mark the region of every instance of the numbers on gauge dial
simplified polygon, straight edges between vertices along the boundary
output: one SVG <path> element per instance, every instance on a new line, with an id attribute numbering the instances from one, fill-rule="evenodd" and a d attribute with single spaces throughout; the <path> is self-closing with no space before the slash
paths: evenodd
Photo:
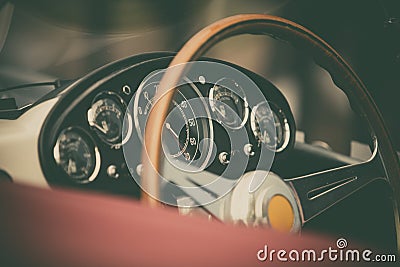
<path id="1" fill-rule="evenodd" d="M 201 137 L 202 137 L 201 132 L 200 125 L 197 120 L 189 101 L 183 93 L 178 89 L 173 100 L 169 111 L 169 115 L 163 125 L 163 130 L 162 139 L 165 151 L 169 157 L 180 159 L 189 163 L 199 158 L 200 154 L 198 145 Z M 141 140 L 143 140 L 144 132 L 149 114 L 154 104 L 154 97 L 158 88 L 158 83 L 153 82 L 139 88 L 135 98 L 134 107 L 134 119 L 136 129 Z"/>

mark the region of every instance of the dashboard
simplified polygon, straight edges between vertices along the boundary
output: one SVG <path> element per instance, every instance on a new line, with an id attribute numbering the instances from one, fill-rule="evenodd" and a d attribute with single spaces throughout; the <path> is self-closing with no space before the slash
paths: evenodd
<path id="1" fill-rule="evenodd" d="M 265 257 L 267 248 L 291 249 L 318 248 L 306 235 L 333 237 L 327 247 L 350 249 L 362 244 L 373 250 L 398 255 L 400 235 L 399 214 L 400 199 L 399 164 L 394 149 L 399 150 L 396 100 L 392 95 L 399 81 L 398 20 L 388 0 L 364 4 L 360 13 L 360 3 L 335 2 L 318 5 L 317 1 L 252 1 L 251 5 L 236 1 L 201 4 L 195 1 L 98 1 L 55 4 L 48 0 L 33 4 L 28 1 L 0 1 L 0 19 L 5 22 L 0 39 L 0 157 L 1 209 L 6 219 L 0 223 L 4 265 L 57 265 L 61 262 L 71 265 L 102 265 L 109 258 L 116 262 L 144 262 L 148 265 L 170 264 L 196 261 L 200 265 L 251 265 L 264 246 Z M 173 73 L 171 62 L 185 62 L 190 56 L 196 62 L 188 62 L 179 82 L 172 81 L 175 93 L 157 107 L 161 91 L 166 92 L 161 80 Z M 161 257 L 153 257 L 154 243 L 164 248 Z M 274 231 L 294 234 L 294 242 Z M 135 253 L 125 253 L 128 246 Z M 190 36 L 194 36 L 179 50 Z"/>
<path id="2" fill-rule="evenodd" d="M 79 4 L 55 5 L 48 1 L 33 5 L 24 1 L 3 4 L 0 16 L 5 22 L 5 36 L 0 40 L 0 171 L 2 214 L 11 219 L 2 221 L 5 260 L 33 262 L 40 257 L 57 262 L 78 262 L 81 254 L 91 262 L 104 263 L 107 255 L 120 262 L 127 247 L 138 253 L 128 253 L 131 259 L 151 265 L 153 247 L 163 234 L 163 253 L 178 262 L 213 261 L 212 265 L 250 265 L 260 248 L 291 248 L 295 243 L 266 229 L 299 235 L 301 247 L 313 248 L 307 237 L 307 232 L 337 238 L 324 247 L 335 247 L 335 241 L 349 241 L 349 248 L 361 243 L 391 254 L 399 251 L 400 171 L 391 138 L 398 149 L 395 98 L 390 97 L 399 81 L 396 39 L 398 24 L 390 9 L 384 10 L 387 3 L 363 3 L 363 12 L 359 13 L 360 5 L 334 2 L 321 5 L 304 1 L 253 1 L 252 5 L 231 1 L 216 5 L 185 1 L 181 3 L 142 1 L 107 1 Z M 171 62 L 186 62 L 190 58 L 197 60 L 188 64 L 178 83 L 173 81 L 174 93 L 158 106 L 160 91 L 165 92 L 162 80 L 174 76 Z M 149 51 L 176 51 L 189 37 L 193 36 L 178 53 Z M 176 219 L 168 215 L 169 208 L 173 214 L 187 215 Z M 238 261 L 247 252 L 251 260 Z M 164 207 L 160 209 L 148 209 L 147 204 Z M 173 263 L 162 256 L 163 263 Z M 228 259 L 218 263 L 213 258 Z M 169 242 L 180 237 L 182 242 Z M 196 58 L 206 52 L 208 57 Z M 207 257 L 212 254 L 225 257 Z M 338 13 L 342 20 L 335 20 Z"/>
<path id="3" fill-rule="evenodd" d="M 269 191 L 285 196 L 292 207 L 296 207 L 296 200 L 288 183 L 294 179 L 322 174 L 331 169 L 352 168 L 361 162 L 347 156 L 302 142 L 287 100 L 277 87 L 265 78 L 249 70 L 225 61 L 203 57 L 199 62 L 203 64 L 223 65 L 229 72 L 200 68 L 200 72 L 194 68 L 183 77 L 184 83 L 179 84 L 170 107 L 170 111 L 162 126 L 162 161 L 161 175 L 166 179 L 160 182 L 160 201 L 177 207 L 180 214 L 207 216 L 223 221 L 265 224 L 262 206 Z M 8 153 L 0 153 L 0 178 L 6 177 L 14 183 L 46 188 L 68 188 L 81 191 L 141 199 L 145 193 L 141 184 L 143 139 L 147 117 L 156 101 L 154 96 L 158 86 L 158 78 L 169 65 L 175 54 L 167 52 L 134 55 L 101 67 L 78 79 L 60 82 L 60 86 L 53 90 L 31 105 L 19 110 L 0 111 L 0 147 Z M 367 191 L 366 196 L 349 198 L 340 205 L 341 212 L 333 210 L 302 225 L 300 211 L 295 209 L 291 231 L 316 229 L 323 224 L 323 232 L 330 231 L 341 232 L 333 218 L 338 214 L 352 214 L 354 203 L 365 203 L 371 193 Z M 373 241 L 384 245 L 392 236 L 383 235 Z M 361 214 L 347 234 L 356 229 L 365 218 Z M 390 221 L 390 212 L 379 217 Z M 252 187 L 253 181 L 259 182 L 259 188 Z M 249 194 L 249 188 L 255 190 L 253 194 Z M 255 200 L 254 214 L 251 212 Z M 370 188 L 377 189 L 374 183 Z"/>
<path id="4" fill-rule="evenodd" d="M 40 165 L 46 180 L 50 186 L 64 186 L 136 197 L 140 197 L 140 189 L 135 181 L 140 181 L 142 140 L 147 118 L 154 103 L 154 97 L 158 84 L 150 78 L 151 74 L 167 68 L 174 54 L 168 53 L 151 53 L 131 57 L 105 66 L 52 92 L 39 101 L 36 106 L 53 98 L 58 99 L 45 119 L 39 135 L 39 151 Z M 194 167 L 231 179 L 239 178 L 241 174 L 226 171 L 231 160 L 246 158 L 245 173 L 263 166 L 267 169 L 271 165 L 260 163 L 262 153 L 273 153 L 275 160 L 279 162 L 293 148 L 296 128 L 292 113 L 285 98 L 274 85 L 264 78 L 250 71 L 227 62 L 205 58 L 205 62 L 223 63 L 243 73 L 260 88 L 266 100 L 258 99 L 251 99 L 251 91 L 239 82 L 237 77 L 230 77 L 226 74 L 217 74 L 218 83 L 210 84 L 202 74 L 195 80 L 179 86 L 171 107 L 171 111 L 163 126 L 164 153 L 169 161 L 189 172 Z M 247 134 L 246 142 L 240 145 L 230 142 L 230 135 L 240 132 Z M 195 99 L 203 99 L 196 107 Z"/>

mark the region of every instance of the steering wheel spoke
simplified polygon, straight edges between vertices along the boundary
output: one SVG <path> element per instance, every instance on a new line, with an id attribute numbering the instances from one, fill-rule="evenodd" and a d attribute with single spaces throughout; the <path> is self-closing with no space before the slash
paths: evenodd
<path id="1" fill-rule="evenodd" d="M 163 178 L 164 184 L 170 184 L 170 186 L 165 188 L 171 188 L 171 185 L 177 188 L 187 196 L 191 198 L 194 203 L 193 203 L 192 207 L 201 207 L 209 213 L 215 218 L 222 220 L 221 207 L 223 204 L 223 199 L 237 183 L 237 180 L 231 180 L 215 174 L 211 172 L 204 170 L 200 172 L 189 173 L 181 170 L 172 165 L 168 160 L 164 160 L 162 172 L 164 177 L 168 177 L 168 179 Z M 164 194 L 174 195 L 175 190 L 164 190 Z"/>
<path id="2" fill-rule="evenodd" d="M 365 186 L 371 182 L 379 179 L 383 179 L 387 180 L 380 159 L 375 153 L 374 156 L 368 161 L 361 163 L 336 168 L 316 173 L 285 180 L 292 188 L 296 193 L 301 209 L 303 223 L 311 219 Z"/>

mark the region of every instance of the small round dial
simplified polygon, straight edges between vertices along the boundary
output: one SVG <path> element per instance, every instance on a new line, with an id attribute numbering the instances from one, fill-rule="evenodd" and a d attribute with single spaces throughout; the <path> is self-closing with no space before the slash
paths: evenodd
<path id="1" fill-rule="evenodd" d="M 127 110 L 126 106 L 121 98 L 116 94 L 109 92 L 105 92 L 95 97 L 95 98 L 91 107 L 88 111 L 88 122 L 101 139 L 114 147 L 118 147 L 125 142 L 129 138 L 131 131 L 131 119 L 129 113 L 125 114 Z"/>
<path id="2" fill-rule="evenodd" d="M 255 106 L 256 107 L 252 110 L 251 117 L 251 127 L 254 135 L 258 141 L 258 142 L 263 144 L 269 149 L 279 152 L 285 149 L 289 142 L 290 136 L 290 130 L 288 122 L 284 113 L 275 104 L 264 101 Z"/>
<path id="3" fill-rule="evenodd" d="M 239 129 L 244 126 L 247 121 L 249 113 L 248 104 L 243 90 L 234 80 L 223 78 L 216 83 L 210 90 L 209 94 L 210 104 L 212 110 L 220 122 L 226 126 L 232 129 Z"/>
<path id="4" fill-rule="evenodd" d="M 79 183 L 88 183 L 93 181 L 97 176 L 100 165 L 100 156 L 98 151 L 90 137 L 84 130 L 74 127 L 76 128 L 67 128 L 60 133 L 53 150 L 54 158 L 57 164 L 72 181 Z"/>

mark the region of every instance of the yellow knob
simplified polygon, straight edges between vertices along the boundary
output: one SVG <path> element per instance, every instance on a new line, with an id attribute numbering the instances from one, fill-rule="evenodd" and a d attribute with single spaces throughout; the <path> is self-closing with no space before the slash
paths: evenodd
<path id="1" fill-rule="evenodd" d="M 275 195 L 269 200 L 267 207 L 267 212 L 270 226 L 274 229 L 283 232 L 289 232 L 292 228 L 294 221 L 294 213 L 293 208 L 291 204 L 287 198 L 281 195 Z"/>

